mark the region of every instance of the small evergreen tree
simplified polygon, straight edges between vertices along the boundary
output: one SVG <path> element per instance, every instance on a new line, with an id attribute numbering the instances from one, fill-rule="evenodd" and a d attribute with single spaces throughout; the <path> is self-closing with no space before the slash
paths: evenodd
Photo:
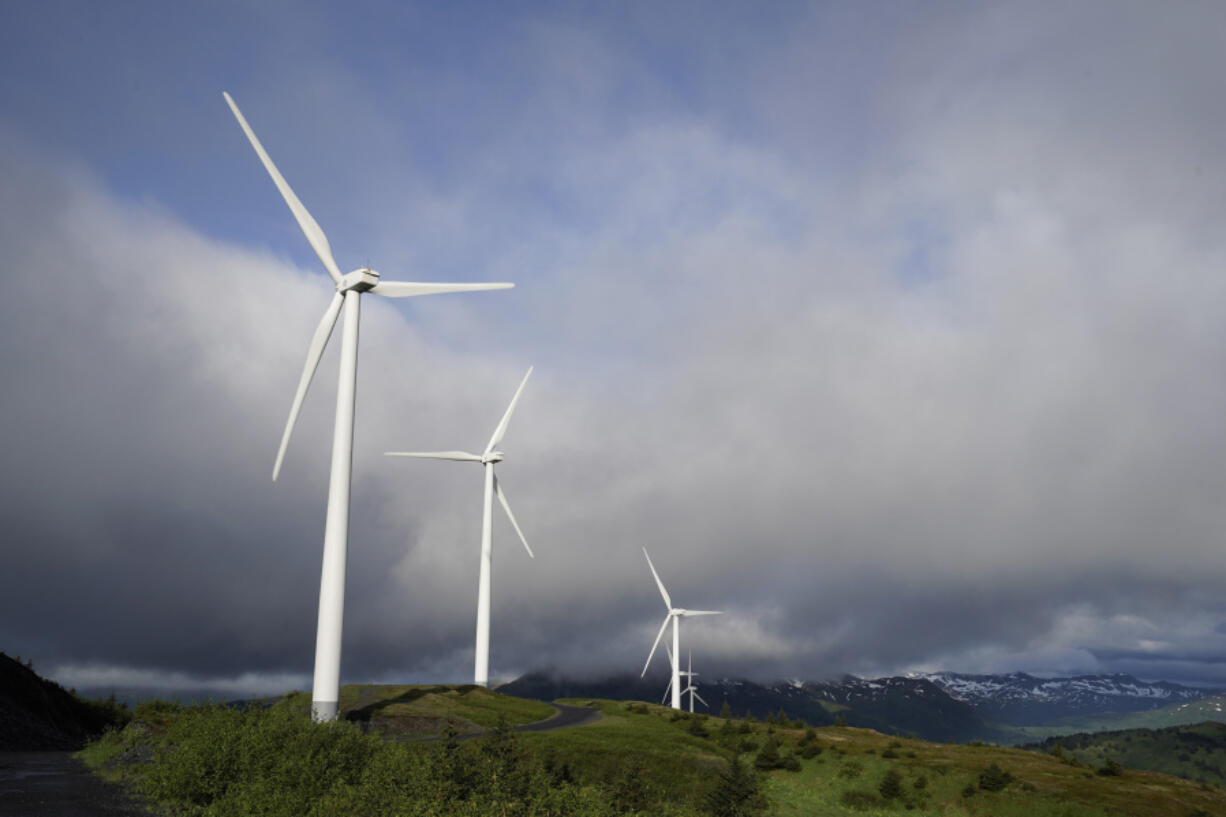
<path id="1" fill-rule="evenodd" d="M 752 817 L 761 813 L 765 806 L 765 802 L 758 778 L 754 771 L 741 761 L 740 754 L 733 756 L 726 770 L 720 773 L 715 788 L 708 793 L 705 804 L 708 812 L 713 817 Z"/>
<path id="2" fill-rule="evenodd" d="M 883 798 L 887 800 L 892 800 L 901 796 L 903 792 L 901 775 L 894 769 L 889 769 L 886 773 L 878 787 L 878 791 Z"/>
<path id="3" fill-rule="evenodd" d="M 1007 787 L 1013 780 L 1013 776 L 993 762 L 987 769 L 980 773 L 979 778 L 979 788 L 985 791 L 1000 791 Z"/>
<path id="4" fill-rule="evenodd" d="M 778 743 L 774 736 L 768 736 L 762 747 L 759 751 L 754 761 L 755 768 L 761 771 L 769 771 L 780 767 L 780 756 L 778 750 Z"/>
<path id="5" fill-rule="evenodd" d="M 1102 767 L 1098 769 L 1096 773 L 1101 776 L 1122 776 L 1123 767 L 1115 759 L 1108 757 Z"/>
<path id="6" fill-rule="evenodd" d="M 729 702 L 725 699 L 720 710 L 719 715 L 720 718 L 731 719 L 732 715 L 731 708 Z"/>

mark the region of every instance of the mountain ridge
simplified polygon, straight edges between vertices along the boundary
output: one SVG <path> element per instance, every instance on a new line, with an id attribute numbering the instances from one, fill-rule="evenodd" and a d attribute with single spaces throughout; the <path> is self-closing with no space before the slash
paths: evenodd
<path id="1" fill-rule="evenodd" d="M 817 726 L 833 724 L 837 717 L 848 724 L 897 735 L 913 734 L 931 741 L 956 742 L 983 740 L 1011 743 L 1021 740 L 1021 727 L 1053 724 L 1072 719 L 1148 711 L 1179 704 L 1189 705 L 1218 693 L 1164 681 L 1144 682 L 1128 674 L 1090 675 L 1044 678 L 1021 672 L 998 674 L 969 674 L 942 672 L 865 679 L 849 675 L 830 681 L 779 680 L 764 683 L 742 678 L 723 677 L 705 681 L 699 691 L 709 702 L 714 715 L 726 701 L 734 715 L 764 719 L 779 714 Z M 643 679 L 629 673 L 591 679 L 570 678 L 551 670 L 533 671 L 497 689 L 508 694 L 543 700 L 585 697 L 656 702 L 668 679 L 657 674 Z"/>
<path id="2" fill-rule="evenodd" d="M 1168 681 L 1146 682 L 1124 673 L 1043 678 L 1022 672 L 999 674 L 966 674 L 950 672 L 913 674 L 929 680 L 954 698 L 967 703 L 988 720 L 1016 726 L 1048 724 L 1060 720 L 1110 712 L 1125 713 L 1156 709 L 1173 703 L 1195 701 L 1221 691 L 1195 688 Z"/>

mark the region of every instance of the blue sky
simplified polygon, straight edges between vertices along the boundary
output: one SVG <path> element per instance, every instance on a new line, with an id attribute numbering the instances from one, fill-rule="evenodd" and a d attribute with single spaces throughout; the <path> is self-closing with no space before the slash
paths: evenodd
<path id="1" fill-rule="evenodd" d="M 538 559 L 519 558 L 509 526 L 495 527 L 493 673 L 504 676 L 543 666 L 624 670 L 641 666 L 662 613 L 639 548 L 646 545 L 680 604 L 728 611 L 688 631 L 701 671 L 813 677 L 925 670 L 1131 671 L 1144 677 L 1226 684 L 1220 599 L 1226 336 L 1223 291 L 1223 11 L 1214 3 L 951 3 L 603 4 L 231 3 L 184 6 L 55 2 L 14 6 L 0 35 L 0 242 L 8 259 L 0 321 L 7 571 L 0 578 L 0 649 L 26 656 L 72 685 L 139 682 L 272 690 L 309 681 L 335 368 L 330 351 L 312 389 L 279 483 L 267 480 L 307 341 L 330 292 L 325 275 L 221 99 L 230 91 L 294 189 L 326 231 L 343 269 L 369 264 L 395 280 L 514 280 L 512 292 L 364 303 L 344 671 L 347 680 L 464 679 L 470 671 L 480 480 L 462 467 L 385 460 L 384 449 L 473 447 L 485 440 L 527 366 L 538 367 L 506 439 L 502 478 Z"/>

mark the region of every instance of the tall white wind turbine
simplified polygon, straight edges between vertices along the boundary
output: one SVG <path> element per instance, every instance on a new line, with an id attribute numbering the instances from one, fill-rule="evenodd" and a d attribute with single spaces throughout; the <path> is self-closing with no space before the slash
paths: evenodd
<path id="1" fill-rule="evenodd" d="M 386 456 L 397 456 L 475 462 L 483 464 L 485 477 L 479 576 L 474 675 L 474 684 L 488 687 L 492 556 L 492 497 L 496 494 L 506 514 L 530 557 L 535 557 L 516 520 L 494 471 L 494 465 L 505 457 L 497 448 L 506 431 L 516 405 L 534 367 L 530 367 L 518 388 L 483 453 L 479 455 L 461 451 L 413 452 L 386 452 Z"/>
<path id="2" fill-rule="evenodd" d="M 401 297 L 452 292 L 511 288 L 512 283 L 427 283 L 382 281 L 376 271 L 363 267 L 342 275 L 325 235 L 273 163 L 228 92 L 222 94 L 241 127 L 335 285 L 335 292 L 308 346 L 307 357 L 291 407 L 271 477 L 276 480 L 304 398 L 343 306 L 344 318 L 323 553 L 313 689 L 312 716 L 318 721 L 334 720 L 337 712 L 350 496 L 360 298 L 364 292 L 391 297 Z"/>
<path id="3" fill-rule="evenodd" d="M 689 610 L 673 607 L 670 597 L 655 569 L 645 548 L 642 549 L 668 610 L 641 675 L 645 676 L 647 670 L 668 625 L 672 621 L 672 649 L 668 650 L 671 668 L 672 709 L 681 709 L 681 695 L 679 659 L 679 620 L 684 617 L 722 614 L 722 611 Z"/>

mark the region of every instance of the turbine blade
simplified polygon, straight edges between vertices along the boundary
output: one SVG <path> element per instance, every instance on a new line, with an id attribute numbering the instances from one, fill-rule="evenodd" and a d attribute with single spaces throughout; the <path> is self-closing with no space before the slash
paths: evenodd
<path id="1" fill-rule="evenodd" d="M 672 683 L 671 675 L 670 675 L 668 683 L 664 692 L 661 699 L 661 705 L 663 705 L 667 699 L 669 695 L 671 689 Z"/>
<path id="2" fill-rule="evenodd" d="M 692 693 L 697 700 L 703 704 L 705 708 L 710 708 L 706 701 L 698 694 L 696 689 L 692 688 L 693 692 Z"/>
<path id="3" fill-rule="evenodd" d="M 335 294 L 316 329 L 309 346 L 306 360 L 283 435 L 274 466 L 272 480 L 276 481 L 304 398 L 337 320 L 344 297 L 339 292 Z"/>
<path id="4" fill-rule="evenodd" d="M 433 452 L 385 452 L 385 456 L 428 458 L 458 461 L 469 461 L 482 462 L 481 456 L 461 451 L 435 451 Z"/>
<path id="5" fill-rule="evenodd" d="M 644 677 L 656 650 L 663 636 L 672 614 L 666 616 L 663 622 L 643 670 L 640 677 Z M 671 680 L 671 672 L 670 677 Z"/>
<path id="6" fill-rule="evenodd" d="M 506 514 L 520 538 L 531 559 L 535 557 L 511 510 L 509 504 L 502 489 L 499 481 L 495 475 L 493 479 L 495 491 L 503 507 Z"/>
<path id="7" fill-rule="evenodd" d="M 485 455 L 489 455 L 501 441 L 507 429 L 511 417 L 522 392 L 529 378 L 533 371 L 534 367 L 530 367 L 514 395 L 507 409 L 495 430 L 485 450 Z"/>
<path id="8" fill-rule="evenodd" d="M 685 610 L 680 613 L 683 617 L 711 615 L 718 615 L 723 614 L 723 611 L 714 611 L 692 610 Z"/>
<path id="9" fill-rule="evenodd" d="M 667 607 L 671 610 L 672 608 L 671 600 L 659 576 L 655 569 L 644 546 L 643 551 L 656 582 L 665 601 Z"/>
<path id="10" fill-rule="evenodd" d="M 271 159 L 247 122 L 236 104 L 228 93 L 222 92 L 225 99 L 264 166 L 276 185 L 315 252 L 334 281 L 339 283 L 342 277 L 325 234 L 292 190 Z"/>
<path id="11" fill-rule="evenodd" d="M 422 295 L 475 291 L 508 289 L 514 287 L 514 283 L 427 283 L 382 281 L 373 287 L 370 291 L 376 294 L 388 297 L 406 297 Z"/>

